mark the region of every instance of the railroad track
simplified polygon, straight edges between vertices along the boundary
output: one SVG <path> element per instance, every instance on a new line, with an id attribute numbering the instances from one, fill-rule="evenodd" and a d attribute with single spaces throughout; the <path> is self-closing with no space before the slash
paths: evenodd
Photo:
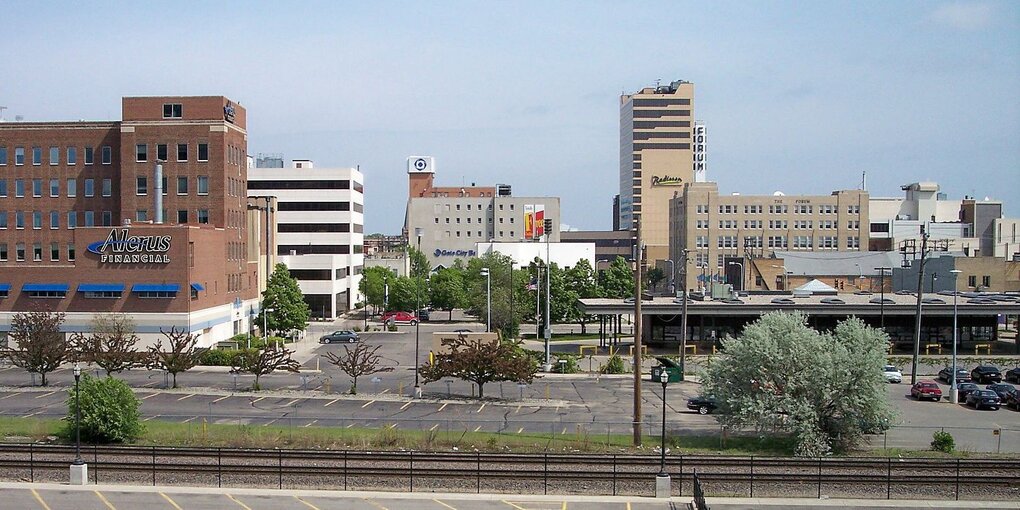
<path id="1" fill-rule="evenodd" d="M 618 487 L 650 482 L 661 466 L 658 455 L 544 454 L 322 450 L 270 450 L 184 447 L 87 446 L 81 452 L 94 476 L 110 481 L 151 477 L 152 484 L 164 479 L 190 479 L 202 484 L 223 484 L 225 480 L 247 479 L 263 485 L 307 484 L 322 479 L 331 488 L 372 481 L 373 486 L 389 486 L 401 490 L 440 486 L 447 481 L 455 481 L 463 486 L 475 485 L 478 490 L 505 482 L 512 485 L 549 487 L 558 484 L 578 484 L 590 492 L 616 493 Z M 959 497 L 960 489 L 989 491 L 1020 499 L 1020 459 L 974 459 L 806 458 L 667 455 L 666 468 L 680 488 L 692 482 L 695 471 L 710 493 L 714 485 L 721 493 L 748 492 L 753 496 L 756 487 L 810 485 L 821 489 L 839 486 L 872 487 L 877 494 L 891 495 L 893 488 L 937 487 Z M 64 476 L 75 451 L 72 446 L 0 444 L 0 478 L 41 479 L 56 472 Z"/>

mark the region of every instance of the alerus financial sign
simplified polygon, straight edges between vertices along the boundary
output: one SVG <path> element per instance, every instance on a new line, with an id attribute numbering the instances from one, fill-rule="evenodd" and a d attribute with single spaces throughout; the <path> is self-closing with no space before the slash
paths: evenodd
<path id="1" fill-rule="evenodd" d="M 87 251 L 100 256 L 100 263 L 147 264 L 166 264 L 170 262 L 168 254 L 171 246 L 171 236 L 167 235 L 163 236 L 150 235 L 146 236 L 131 236 L 127 227 L 121 229 L 113 229 L 105 240 L 92 243 L 87 246 Z"/>

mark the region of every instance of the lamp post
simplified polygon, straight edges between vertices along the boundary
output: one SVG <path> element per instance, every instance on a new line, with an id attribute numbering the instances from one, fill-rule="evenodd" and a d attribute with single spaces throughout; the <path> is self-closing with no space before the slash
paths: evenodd
<path id="1" fill-rule="evenodd" d="M 263 325 L 264 347 L 268 345 L 267 317 L 269 313 L 276 311 L 274 308 L 265 308 L 263 311 Z"/>
<path id="2" fill-rule="evenodd" d="M 681 332 L 680 352 L 681 374 L 681 381 L 685 380 L 686 374 L 686 365 L 685 367 L 686 356 L 687 314 L 688 298 L 687 285 L 686 281 L 687 277 L 687 271 L 689 260 L 689 251 L 684 248 L 682 252 L 681 273 L 681 295 L 682 303 Z"/>
<path id="3" fill-rule="evenodd" d="M 487 311 L 486 332 L 490 332 L 491 328 L 491 280 L 490 275 L 489 268 L 482 268 L 480 274 L 486 278 Z"/>
<path id="4" fill-rule="evenodd" d="M 656 476 L 656 497 L 669 497 L 671 492 L 670 476 L 666 471 L 665 463 L 666 449 L 665 445 L 666 435 L 666 409 L 667 405 L 666 394 L 667 387 L 669 380 L 669 373 L 663 368 L 659 376 L 659 380 L 662 386 L 662 421 L 661 430 L 660 463 L 660 468 L 659 472 Z"/>
<path id="5" fill-rule="evenodd" d="M 420 360 L 419 356 L 421 311 L 421 281 L 419 277 L 419 285 L 416 286 L 416 300 L 415 343 L 415 348 L 414 369 L 415 373 L 414 394 L 415 398 L 421 398 L 422 394 L 422 390 L 419 381 L 419 366 Z M 415 231 L 417 238 L 417 248 L 419 255 L 421 252 L 421 240 L 423 232 L 422 228 L 416 228 Z"/>
<path id="6" fill-rule="evenodd" d="M 863 279 L 863 271 L 859 263 L 855 263 L 856 268 L 857 267 L 859 275 L 858 277 L 857 284 L 858 289 L 861 289 L 861 287 Z"/>
<path id="7" fill-rule="evenodd" d="M 75 457 L 70 467 L 70 485 L 86 485 L 88 482 L 87 465 L 82 458 L 80 454 L 80 428 L 81 416 L 79 392 L 79 386 L 81 371 L 79 364 L 76 361 L 73 367 L 73 373 L 75 381 Z"/>
<path id="8" fill-rule="evenodd" d="M 886 271 L 891 271 L 891 268 L 883 266 L 874 268 L 875 270 L 880 271 L 880 315 L 880 327 L 884 332 L 884 300 L 885 302 L 884 293 L 884 280 Z"/>
<path id="9" fill-rule="evenodd" d="M 740 267 L 740 290 L 744 290 L 744 268 L 742 262 L 731 261 L 727 264 L 732 266 L 735 265 Z"/>
<path id="10" fill-rule="evenodd" d="M 933 272 L 931 276 L 931 287 L 930 292 L 935 293 L 935 283 L 937 280 L 937 273 Z"/>
<path id="11" fill-rule="evenodd" d="M 675 285 L 674 281 L 675 277 L 675 265 L 673 260 L 668 259 L 664 261 L 669 264 L 669 291 L 670 295 L 675 295 Z"/>
<path id="12" fill-rule="evenodd" d="M 957 376 L 957 355 L 958 333 L 958 307 L 957 302 L 958 300 L 957 281 L 958 275 L 963 272 L 957 269 L 953 269 L 949 271 L 953 276 L 953 330 L 952 339 L 953 343 L 952 352 L 952 374 L 950 394 L 950 400 L 954 405 L 959 403 Z"/>
<path id="13" fill-rule="evenodd" d="M 516 317 L 514 313 L 514 269 L 515 261 L 511 259 L 509 263 L 510 269 L 509 277 L 510 297 L 510 321 L 511 333 L 514 333 L 515 326 L 517 325 Z M 517 338 L 515 334 L 513 338 Z"/>

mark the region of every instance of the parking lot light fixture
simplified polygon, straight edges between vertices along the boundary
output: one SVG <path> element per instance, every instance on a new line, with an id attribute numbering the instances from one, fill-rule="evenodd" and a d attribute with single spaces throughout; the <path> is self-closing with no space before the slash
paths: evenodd
<path id="1" fill-rule="evenodd" d="M 668 477 L 665 466 L 665 453 L 666 449 L 665 445 L 666 435 L 666 409 L 667 405 L 666 394 L 667 387 L 669 380 L 669 374 L 664 366 L 659 375 L 659 380 L 662 386 L 663 391 L 662 396 L 663 405 L 661 433 L 661 452 L 660 469 L 657 477 Z"/>
<path id="2" fill-rule="evenodd" d="M 486 308 L 487 312 L 486 333 L 491 331 L 491 281 L 489 268 L 481 268 L 480 274 L 486 278 L 486 290 L 487 304 Z"/>
<path id="3" fill-rule="evenodd" d="M 949 271 L 953 276 L 953 329 L 952 340 L 953 344 L 952 351 L 952 373 L 950 393 L 950 400 L 954 405 L 959 403 L 957 376 L 957 359 L 958 337 L 958 302 L 957 279 L 962 270 L 954 269 Z"/>

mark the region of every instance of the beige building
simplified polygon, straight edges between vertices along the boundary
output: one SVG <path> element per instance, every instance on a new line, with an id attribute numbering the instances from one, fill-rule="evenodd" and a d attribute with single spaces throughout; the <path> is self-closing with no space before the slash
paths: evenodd
<path id="1" fill-rule="evenodd" d="M 726 281 L 733 284 L 735 289 L 742 290 L 755 287 L 748 283 L 763 278 L 774 281 L 775 275 L 754 273 L 757 265 L 748 263 L 750 259 L 759 258 L 776 251 L 857 251 L 868 250 L 868 192 L 861 190 L 839 190 L 827 195 L 788 196 L 778 193 L 771 195 L 720 195 L 715 182 L 686 183 L 669 202 L 669 230 L 673 233 L 668 257 L 677 263 L 678 290 L 681 270 L 679 266 L 684 248 L 688 250 L 689 260 L 686 283 L 689 289 L 704 288 L 703 281 Z"/>
<path id="2" fill-rule="evenodd" d="M 667 85 L 645 88 L 634 94 L 621 96 L 620 113 L 620 134 L 619 229 L 633 230 L 635 220 L 640 222 L 642 241 L 647 248 L 646 255 L 650 265 L 669 257 L 669 201 L 683 185 L 695 181 L 695 165 L 700 163 L 702 175 L 704 161 L 695 162 L 696 148 L 703 157 L 704 139 L 698 144 L 696 129 L 704 129 L 694 123 L 694 84 L 679 79 Z"/>

